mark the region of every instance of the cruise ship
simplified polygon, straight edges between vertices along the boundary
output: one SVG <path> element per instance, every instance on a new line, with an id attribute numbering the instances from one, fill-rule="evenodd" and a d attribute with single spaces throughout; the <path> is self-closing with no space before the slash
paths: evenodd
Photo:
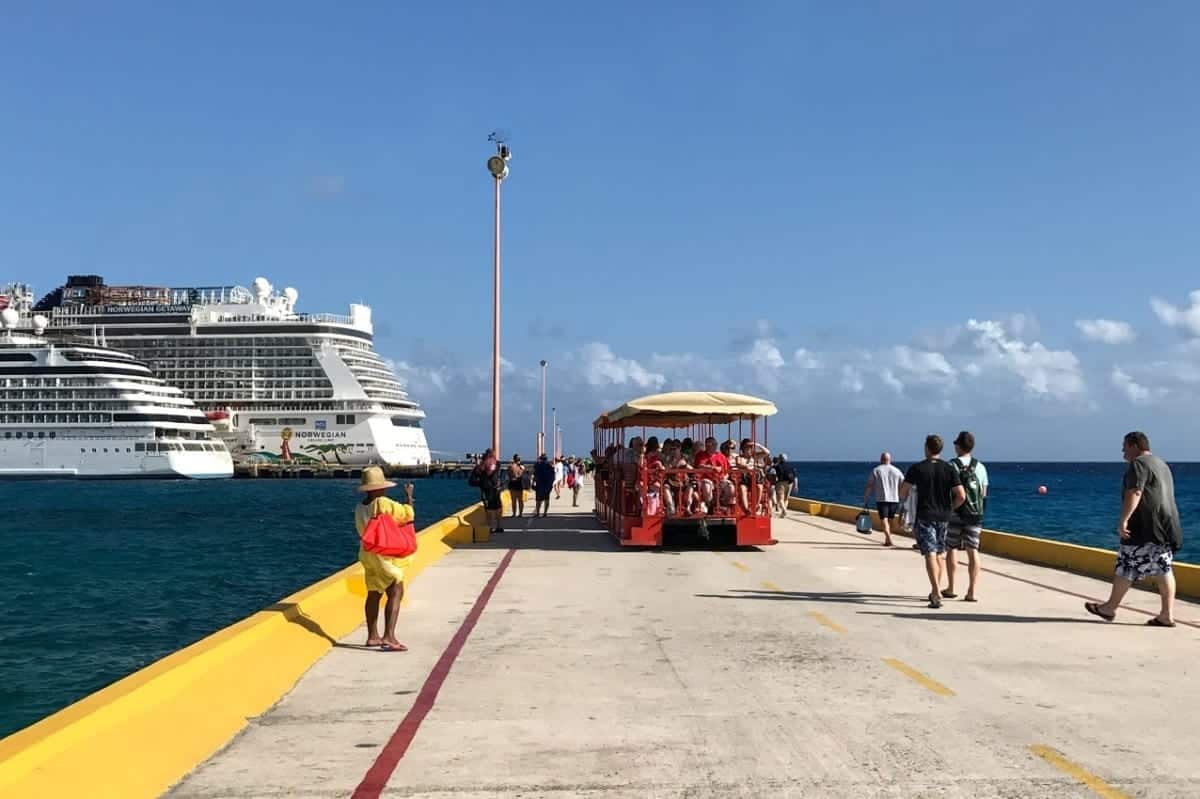
<path id="1" fill-rule="evenodd" d="M 347 315 L 297 313 L 298 291 L 289 287 L 278 293 L 266 278 L 256 278 L 249 289 L 241 286 L 170 288 L 147 286 L 107 286 L 100 276 L 70 276 L 65 284 L 40 300 L 32 311 L 48 315 L 50 334 L 96 339 L 147 364 L 157 376 L 184 391 L 207 415 L 237 461 L 276 461 L 313 464 L 382 465 L 399 474 L 428 474 L 430 453 L 422 426 L 424 412 L 410 399 L 388 363 L 374 351 L 371 308 L 353 303 Z"/>
<path id="2" fill-rule="evenodd" d="M 44 336 L 50 320 L 40 315 L 29 317 L 30 329 L 20 329 L 22 319 L 17 307 L 9 307 L 7 294 L 0 299 L 0 386 L 0 478 L 227 478 L 233 475 L 232 457 L 205 415 L 181 391 L 152 374 L 149 368 L 129 354 L 98 346 L 52 342 Z"/>

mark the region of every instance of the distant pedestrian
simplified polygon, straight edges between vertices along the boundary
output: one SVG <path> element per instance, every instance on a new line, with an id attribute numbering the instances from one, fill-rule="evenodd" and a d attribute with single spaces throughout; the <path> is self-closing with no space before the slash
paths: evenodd
<path id="1" fill-rule="evenodd" d="M 367 593 L 364 610 L 367 633 L 366 647 L 378 647 L 384 651 L 407 651 L 407 647 L 396 639 L 396 629 L 401 602 L 404 594 L 404 576 L 412 558 L 381 555 L 364 549 L 360 546 L 358 558 L 363 567 Z M 382 468 L 369 465 L 362 470 L 361 481 L 358 491 L 367 494 L 355 508 L 354 518 L 358 536 L 362 537 L 370 520 L 379 515 L 390 515 L 399 525 L 414 522 L 413 499 L 413 483 L 404 485 L 405 503 L 398 503 L 386 496 L 387 489 L 395 487 L 396 483 L 386 480 Z M 383 636 L 379 634 L 378 621 L 381 599 L 387 596 Z"/>
<path id="2" fill-rule="evenodd" d="M 567 481 L 572 493 L 572 507 L 578 507 L 578 499 L 582 486 L 584 471 L 582 463 L 577 460 L 573 460 L 568 466 L 568 474 Z"/>
<path id="3" fill-rule="evenodd" d="M 555 499 L 561 498 L 561 490 L 565 480 L 566 466 L 562 457 L 556 457 L 554 464 L 554 471 L 555 475 L 554 486 Z"/>
<path id="4" fill-rule="evenodd" d="M 1182 544 L 1182 527 L 1175 499 L 1172 472 L 1165 462 L 1152 454 L 1146 433 L 1135 431 L 1125 435 L 1122 446 L 1124 459 L 1128 464 L 1122 483 L 1122 505 L 1117 527 L 1120 544 L 1110 598 L 1104 603 L 1086 602 L 1085 609 L 1111 623 L 1122 600 L 1134 582 L 1151 577 L 1157 584 L 1161 600 L 1161 613 L 1147 622 L 1147 626 L 1174 627 L 1173 610 L 1176 584 L 1172 568 L 1173 557 Z"/>
<path id="5" fill-rule="evenodd" d="M 535 517 L 540 514 L 543 518 L 547 516 L 550 502 L 550 494 L 555 482 L 555 470 L 551 465 L 546 454 L 541 454 L 534 467 Z"/>
<path id="6" fill-rule="evenodd" d="M 899 498 L 903 502 L 914 487 L 917 491 L 917 508 L 914 532 L 919 550 L 924 557 L 927 576 L 930 584 L 929 607 L 940 608 L 941 557 L 945 551 L 948 523 L 955 509 L 963 503 L 965 494 L 957 471 L 940 458 L 944 443 L 939 435 L 928 435 L 924 443 L 925 459 L 909 468 L 900 487 Z"/>
<path id="7" fill-rule="evenodd" d="M 786 518 L 788 509 L 789 498 L 796 483 L 796 475 L 788 460 L 787 455 L 782 453 L 777 456 L 775 464 L 774 502 L 781 518 Z"/>
<path id="8" fill-rule="evenodd" d="M 519 454 L 514 454 L 511 462 L 507 468 L 507 486 L 510 493 L 510 504 L 513 517 L 523 516 L 525 487 L 524 480 L 525 467 Z"/>
<path id="9" fill-rule="evenodd" d="M 884 537 L 883 547 L 894 547 L 891 535 L 891 521 L 897 514 L 901 502 L 900 488 L 905 474 L 893 465 L 890 453 L 886 451 L 880 454 L 879 464 L 874 468 L 869 476 L 864 489 L 864 506 L 873 492 L 876 509 L 880 518 Z"/>
<path id="10" fill-rule="evenodd" d="M 489 528 L 492 533 L 504 533 L 501 523 L 502 515 L 502 471 L 492 450 L 488 449 L 469 477 L 469 483 L 479 488 L 481 496 L 481 500 L 488 520 Z"/>
<path id="11" fill-rule="evenodd" d="M 965 550 L 968 557 L 969 584 L 964 600 L 970 602 L 977 602 L 977 589 L 980 566 L 979 554 L 983 520 L 989 483 L 986 466 L 974 458 L 975 438 L 970 431 L 960 431 L 954 442 L 956 457 L 949 462 L 958 472 L 966 500 L 957 508 L 948 528 L 946 564 L 947 589 L 941 592 L 943 597 L 955 599 L 956 551 Z"/>

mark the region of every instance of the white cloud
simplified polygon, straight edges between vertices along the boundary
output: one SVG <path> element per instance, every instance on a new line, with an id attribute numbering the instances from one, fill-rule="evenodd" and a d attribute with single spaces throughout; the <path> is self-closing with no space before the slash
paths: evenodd
<path id="1" fill-rule="evenodd" d="M 863 392 L 865 386 L 861 371 L 851 365 L 847 364 L 842 366 L 841 373 L 841 380 L 840 385 L 843 390 L 857 394 Z"/>
<path id="2" fill-rule="evenodd" d="M 967 330 L 977 334 L 975 345 L 984 355 L 985 363 L 1004 369 L 1021 378 L 1027 394 L 1064 400 L 1081 398 L 1086 388 L 1078 358 L 1070 350 L 1050 350 L 1037 341 L 1031 344 L 1010 337 L 1001 323 L 991 320 L 978 321 L 970 318 L 967 323 Z"/>
<path id="3" fill-rule="evenodd" d="M 773 341 L 761 338 L 754 341 L 750 350 L 741 356 L 740 361 L 756 368 L 777 369 L 783 367 L 786 363 L 780 351 Z"/>
<path id="4" fill-rule="evenodd" d="M 1076 320 L 1075 325 L 1083 334 L 1088 339 L 1114 345 L 1133 341 L 1136 337 L 1135 332 L 1130 324 L 1123 321 L 1102 319 L 1082 320 Z"/>
<path id="5" fill-rule="evenodd" d="M 1169 392 L 1162 387 L 1150 388 L 1138 383 L 1134 378 L 1119 367 L 1114 366 L 1110 376 L 1110 380 L 1113 386 L 1123 393 L 1130 401 L 1136 404 L 1147 404 L 1167 396 Z"/>
<path id="6" fill-rule="evenodd" d="M 805 369 L 819 369 L 823 367 L 823 362 L 805 348 L 799 348 L 793 354 L 793 363 L 800 368 Z"/>
<path id="7" fill-rule="evenodd" d="M 896 346 L 892 351 L 894 364 L 903 374 L 907 381 L 951 387 L 957 383 L 955 372 L 946 357 L 938 352 L 918 350 L 905 346 Z"/>
<path id="8" fill-rule="evenodd" d="M 593 342 L 581 348 L 580 353 L 585 381 L 590 385 L 598 387 L 612 385 L 634 385 L 646 389 L 660 389 L 666 381 L 665 375 L 650 371 L 635 360 L 617 357 L 605 343 Z"/>
<path id="9" fill-rule="evenodd" d="M 1158 318 L 1169 327 L 1180 329 L 1184 334 L 1191 337 L 1200 338 L 1200 290 L 1196 290 L 1189 293 L 1190 306 L 1185 308 L 1177 308 L 1172 304 L 1155 297 L 1151 299 L 1151 307 Z"/>
<path id="10" fill-rule="evenodd" d="M 891 369 L 885 369 L 881 377 L 882 381 L 898 395 L 903 396 L 905 387 L 905 384 L 895 376 Z"/>

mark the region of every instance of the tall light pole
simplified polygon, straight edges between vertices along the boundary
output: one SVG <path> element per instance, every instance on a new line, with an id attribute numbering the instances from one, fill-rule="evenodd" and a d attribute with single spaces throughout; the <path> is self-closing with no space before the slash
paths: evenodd
<path id="1" fill-rule="evenodd" d="M 554 432 L 557 428 L 556 417 L 556 407 L 552 407 L 552 424 L 551 429 L 552 437 L 556 435 Z M 556 436 L 551 444 L 551 448 L 553 451 L 553 457 L 557 458 L 558 456 L 556 444 Z"/>
<path id="2" fill-rule="evenodd" d="M 540 429 L 537 450 L 537 455 L 539 456 L 545 453 L 545 429 L 546 431 L 545 418 L 546 390 L 547 361 L 543 359 L 540 362 L 542 372 L 541 377 L 541 412 Z"/>
<path id="3" fill-rule="evenodd" d="M 560 457 L 563 455 L 562 442 L 561 427 L 556 425 L 555 426 L 555 443 L 556 457 Z"/>
<path id="4" fill-rule="evenodd" d="M 494 180 L 494 205 L 493 300 L 493 343 L 492 364 L 493 368 L 492 391 L 492 427 L 491 446 L 494 457 L 501 458 L 500 447 L 500 236 L 501 232 L 500 211 L 501 183 L 509 173 L 507 162 L 511 159 L 511 154 L 507 145 L 493 134 L 488 139 L 496 142 L 497 154 L 487 159 L 487 167 Z"/>

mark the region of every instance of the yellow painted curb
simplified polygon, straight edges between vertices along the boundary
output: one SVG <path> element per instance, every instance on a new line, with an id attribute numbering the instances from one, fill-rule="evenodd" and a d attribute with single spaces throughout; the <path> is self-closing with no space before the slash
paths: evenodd
<path id="1" fill-rule="evenodd" d="M 1114 573 L 1116 551 L 986 529 L 981 535 L 981 547 L 983 552 L 1019 561 L 1060 569 L 1108 580 Z M 810 499 L 791 497 L 789 501 L 789 509 L 852 524 L 862 508 Z M 1177 562 L 1172 566 L 1177 580 L 1177 595 L 1200 598 L 1200 565 Z M 875 530 L 882 530 L 877 512 L 871 511 Z M 893 529 L 893 534 L 906 535 L 902 530 Z"/>
<path id="2" fill-rule="evenodd" d="M 253 718 L 272 707 L 333 644 L 362 623 L 362 599 L 366 593 L 361 566 L 354 564 L 127 677 L 0 741 L 0 797 L 49 799 L 57 797 L 131 799 L 158 796 L 218 750 Z M 480 525 L 486 538 L 487 527 L 482 505 L 478 503 L 421 530 L 419 549 L 405 577 L 410 581 L 458 545 L 475 542 Z"/>

